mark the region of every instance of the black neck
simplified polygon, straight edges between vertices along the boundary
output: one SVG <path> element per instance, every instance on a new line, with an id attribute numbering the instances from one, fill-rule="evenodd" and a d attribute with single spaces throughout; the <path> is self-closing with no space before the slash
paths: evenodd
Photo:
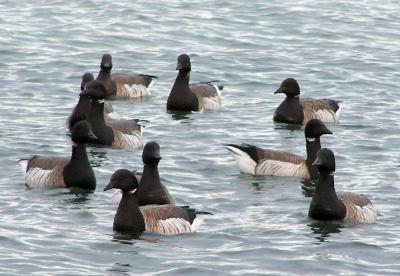
<path id="1" fill-rule="evenodd" d="M 143 169 L 142 180 L 143 181 L 151 181 L 153 185 L 160 186 L 161 186 L 161 183 L 158 169 L 158 165 L 157 163 L 153 163 L 151 164 L 145 164 Z"/>
<path id="2" fill-rule="evenodd" d="M 311 217 L 318 219 L 341 219 L 345 217 L 346 211 L 344 204 L 338 199 L 335 189 L 334 182 L 334 177 L 333 173 L 324 171 L 320 171 L 320 175 L 317 183 L 314 195 L 311 202 L 310 207 L 309 213 Z"/>
<path id="3" fill-rule="evenodd" d="M 175 81 L 172 91 L 176 91 L 178 90 L 182 92 L 180 93 L 190 93 L 189 85 L 190 75 L 190 71 L 187 71 L 179 70 L 179 72 Z"/>
<path id="4" fill-rule="evenodd" d="M 107 96 L 114 95 L 117 93 L 117 88 L 115 83 L 112 79 L 111 74 L 111 70 L 110 68 L 104 69 L 106 68 L 102 68 L 99 73 L 97 77 L 97 80 L 101 81 L 105 87 L 107 91 Z"/>
<path id="5" fill-rule="evenodd" d="M 190 90 L 189 83 L 190 75 L 190 71 L 179 70 L 179 72 L 174 84 L 167 102 L 167 109 L 171 110 L 194 111 L 198 110 L 199 106 L 198 100 L 195 94 Z"/>
<path id="6" fill-rule="evenodd" d="M 107 80 L 111 78 L 111 69 L 107 68 L 101 68 L 97 77 L 97 80 L 102 81 L 102 82 Z"/>
<path id="7" fill-rule="evenodd" d="M 139 234 L 145 231 L 145 224 L 144 220 L 143 215 L 140 210 L 138 201 L 137 196 L 129 191 L 122 191 L 122 198 L 118 207 L 117 213 L 114 218 L 113 230 L 120 232 L 128 232 L 134 234 Z"/>
<path id="8" fill-rule="evenodd" d="M 279 105 L 275 112 L 274 116 L 274 120 L 276 121 L 288 123 L 298 124 L 302 124 L 302 123 L 304 119 L 304 114 L 302 106 L 301 106 L 299 97 L 286 96 L 285 100 Z"/>
<path id="9" fill-rule="evenodd" d="M 170 203 L 163 189 L 160 178 L 158 168 L 158 164 L 145 164 L 143 170 L 143 174 L 142 174 L 139 187 L 140 187 L 138 194 L 139 202 L 141 206 L 152 204 L 168 204 Z"/>
<path id="10" fill-rule="evenodd" d="M 86 146 L 84 143 L 72 145 L 72 153 L 71 158 L 69 164 L 64 167 L 63 173 L 64 181 L 68 187 L 77 187 L 89 189 L 95 189 L 96 185 L 96 181 L 94 173 L 89 161 L 86 150 Z"/>
<path id="11" fill-rule="evenodd" d="M 104 102 L 100 103 L 97 100 L 93 100 L 88 114 L 89 120 L 93 128 L 94 125 L 105 125 L 104 112 Z"/>
<path id="12" fill-rule="evenodd" d="M 79 144 L 74 144 L 72 147 L 71 163 L 81 163 L 79 164 L 85 163 L 89 163 L 89 161 L 86 150 L 86 144 L 84 143 L 77 143 Z"/>
<path id="13" fill-rule="evenodd" d="M 306 149 L 307 153 L 306 164 L 311 177 L 311 179 L 316 179 L 320 176 L 319 175 L 318 169 L 314 166 L 312 166 L 312 164 L 315 160 L 318 152 L 321 148 L 320 138 L 319 137 L 317 138 L 306 138 Z"/>
<path id="14" fill-rule="evenodd" d="M 89 111 L 88 118 L 88 120 L 92 127 L 92 129 L 94 133 L 97 137 L 98 139 L 93 143 L 107 145 L 112 145 L 112 144 L 114 140 L 114 133 L 112 128 L 105 123 L 104 114 L 104 102 L 100 103 L 96 101 L 92 101 L 91 107 Z"/>
<path id="15" fill-rule="evenodd" d="M 72 126 L 77 122 L 82 120 L 86 120 L 90 107 L 90 98 L 89 98 L 85 96 L 80 96 L 77 104 L 74 109 L 69 121 L 69 128 L 72 129 Z"/>

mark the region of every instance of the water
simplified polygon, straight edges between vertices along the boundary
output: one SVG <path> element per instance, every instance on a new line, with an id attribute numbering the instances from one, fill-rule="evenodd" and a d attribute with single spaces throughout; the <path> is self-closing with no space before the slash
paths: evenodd
<path id="1" fill-rule="evenodd" d="M 400 107 L 399 97 L 400 25 L 398 1 L 251 1 L 141 1 L 0 1 L 0 139 L 2 147 L 0 153 L 0 275 L 132 275 L 136 274 L 195 275 L 252 274 L 297 275 L 301 274 L 398 275 L 400 271 L 399 147 Z M 88 193 L 73 189 L 27 190 L 17 161 L 35 154 L 66 155 L 70 154 L 70 143 L 64 125 L 66 117 L 77 101 L 81 75 L 87 71 L 97 73 L 102 54 L 108 52 L 114 56 L 114 72 L 137 72 L 157 75 L 159 79 L 152 89 L 152 95 L 141 101 L 113 101 L 114 108 L 124 117 L 145 119 L 145 140 L 157 140 L 161 145 L 160 176 L 179 204 L 189 205 L 215 214 L 204 223 L 198 233 L 169 237 L 147 234 L 138 240 L 121 240 L 113 238 L 112 221 L 117 207 L 111 203 L 111 192 L 101 192 L 114 171 L 121 168 L 141 169 L 141 151 L 88 148 L 98 181 L 96 192 Z M 223 144 L 247 142 L 267 148 L 288 150 L 305 156 L 304 130 L 292 130 L 285 125 L 272 123 L 273 110 L 283 100 L 281 95 L 272 95 L 286 76 L 298 79 L 304 95 L 311 97 L 328 97 L 342 100 L 341 124 L 328 126 L 335 134 L 323 136 L 322 145 L 334 150 L 337 158 L 336 189 L 367 194 L 379 210 L 378 223 L 371 225 L 349 225 L 338 222 L 322 223 L 307 218 L 312 185 L 291 178 L 257 177 L 241 174 Z M 192 81 L 219 80 L 224 84 L 222 111 L 178 116 L 165 112 L 166 101 L 176 75 L 176 58 L 183 52 L 192 56 Z"/>

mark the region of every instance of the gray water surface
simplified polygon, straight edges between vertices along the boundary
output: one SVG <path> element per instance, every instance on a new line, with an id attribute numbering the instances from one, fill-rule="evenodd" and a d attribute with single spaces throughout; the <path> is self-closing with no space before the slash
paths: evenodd
<path id="1" fill-rule="evenodd" d="M 139 274 L 192 275 L 257 274 L 262 275 L 337 274 L 350 275 L 400 275 L 399 145 L 400 109 L 399 91 L 400 37 L 400 7 L 398 1 L 321 1 L 197 1 L 64 1 L 0 1 L 0 8 L 0 202 L 0 275 L 132 275 Z M 111 203 L 112 193 L 102 191 L 113 172 L 120 168 L 141 169 L 141 151 L 89 147 L 88 152 L 99 183 L 95 192 L 87 193 L 74 189 L 26 189 L 18 160 L 37 154 L 67 156 L 72 151 L 65 127 L 65 120 L 78 98 L 81 75 L 87 71 L 97 74 L 102 53 L 112 53 L 115 72 L 131 72 L 152 74 L 159 77 L 150 96 L 142 100 L 112 101 L 113 106 L 122 117 L 145 120 L 145 141 L 157 140 L 161 146 L 160 175 L 179 205 L 188 205 L 214 213 L 200 228 L 199 232 L 177 236 L 143 235 L 138 241 L 113 238 L 112 223 L 117 206 Z M 337 164 L 336 189 L 367 194 L 379 211 L 378 222 L 372 225 L 350 225 L 340 222 L 321 223 L 307 217 L 313 186 L 293 178 L 258 177 L 242 174 L 223 144 L 247 142 L 266 148 L 287 150 L 305 156 L 304 129 L 292 129 L 286 125 L 272 123 L 273 111 L 283 99 L 281 95 L 272 95 L 282 80 L 294 76 L 299 82 L 304 96 L 334 98 L 343 102 L 340 125 L 327 125 L 335 134 L 322 137 L 322 145 L 335 151 Z M 223 86 L 223 111 L 187 114 L 183 116 L 167 113 L 164 106 L 176 76 L 176 57 L 182 53 L 190 53 L 192 61 L 191 81 L 220 80 Z"/>

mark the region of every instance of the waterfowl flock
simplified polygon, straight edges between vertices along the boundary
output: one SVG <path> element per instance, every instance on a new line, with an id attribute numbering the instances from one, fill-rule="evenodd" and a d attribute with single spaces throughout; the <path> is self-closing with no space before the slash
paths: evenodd
<path id="1" fill-rule="evenodd" d="M 201 211 L 189 206 L 178 206 L 166 186 L 161 183 L 158 166 L 161 159 L 160 146 L 155 140 L 145 143 L 141 126 L 137 118 L 121 119 L 107 100 L 111 98 L 118 100 L 144 97 L 150 93 L 150 88 L 158 77 L 144 74 L 112 74 L 113 63 L 111 54 L 104 54 L 101 60 L 100 70 L 96 78 L 90 73 L 86 73 L 82 76 L 81 89 L 78 102 L 67 118 L 66 125 L 71 134 L 72 152 L 70 157 L 56 157 L 35 155 L 28 160 L 21 162 L 24 167 L 26 185 L 31 188 L 76 187 L 91 190 L 96 190 L 96 178 L 86 151 L 86 144 L 105 146 L 121 150 L 143 148 L 142 158 L 143 172 L 139 173 L 124 169 L 120 169 L 113 173 L 104 191 L 116 189 L 113 199 L 118 205 L 113 224 L 113 231 L 129 234 L 138 237 L 145 231 L 165 235 L 173 235 L 197 231 L 203 217 L 213 215 L 205 210 Z M 294 177 L 315 182 L 315 190 L 307 213 L 310 218 L 318 220 L 347 220 L 359 223 L 375 223 L 377 219 L 377 212 L 370 200 L 366 196 L 348 192 L 336 193 L 334 183 L 335 161 L 334 153 L 329 149 L 321 147 L 320 136 L 332 133 L 324 123 L 338 123 L 340 110 L 339 101 L 327 99 L 300 98 L 300 86 L 294 78 L 286 78 L 274 94 L 283 93 L 286 97 L 273 113 L 273 120 L 282 123 L 304 125 L 307 157 L 292 154 L 290 149 L 264 149 L 255 145 L 230 143 L 220 146 L 226 148 L 237 162 L 241 172 L 253 175 Z M 189 55 L 183 54 L 178 57 L 176 69 L 178 73 L 166 103 L 166 109 L 174 111 L 199 112 L 209 110 L 221 110 L 222 105 L 221 91 L 224 87 L 217 81 L 209 81 L 198 83 L 190 83 L 191 61 Z"/>

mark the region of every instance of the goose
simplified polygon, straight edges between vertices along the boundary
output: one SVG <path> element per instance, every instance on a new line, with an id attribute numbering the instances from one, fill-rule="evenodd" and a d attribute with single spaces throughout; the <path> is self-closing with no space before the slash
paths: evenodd
<path id="1" fill-rule="evenodd" d="M 136 149 L 143 145 L 142 128 L 137 120 L 109 120 L 106 122 L 104 118 L 104 100 L 106 96 L 106 89 L 102 82 L 94 80 L 85 85 L 85 90 L 79 95 L 88 95 L 92 100 L 88 115 L 88 120 L 92 127 L 94 134 L 99 138 L 94 142 L 97 144 L 111 146 L 115 148 Z"/>
<path id="2" fill-rule="evenodd" d="M 22 164 L 25 168 L 25 175 L 26 185 L 30 188 L 42 187 L 42 188 L 65 187 L 77 187 L 92 190 L 94 190 L 96 186 L 96 179 L 92 168 L 89 162 L 86 150 L 86 143 L 92 142 L 97 139 L 97 138 L 92 131 L 90 125 L 87 121 L 80 121 L 75 123 L 72 129 L 71 138 L 73 144 L 71 157 L 54 157 L 35 155 L 26 162 Z"/>
<path id="3" fill-rule="evenodd" d="M 70 131 L 74 123 L 83 120 L 87 120 L 87 113 L 90 108 L 91 100 L 88 95 L 80 95 L 78 102 L 69 115 L 66 122 L 67 127 Z M 115 112 L 110 102 L 105 102 L 104 115 L 106 120 L 119 119 L 119 115 Z M 81 87 L 81 92 L 83 91 L 86 84 L 95 79 L 91 73 L 87 72 L 82 76 Z"/>
<path id="4" fill-rule="evenodd" d="M 224 87 L 221 85 L 214 85 L 213 82 L 198 83 L 189 85 L 189 82 L 191 67 L 190 57 L 186 54 L 181 54 L 178 58 L 176 70 L 180 70 L 171 91 L 167 101 L 167 110 L 182 111 L 192 111 L 215 110 L 221 110 L 221 91 Z"/>
<path id="5" fill-rule="evenodd" d="M 100 70 L 96 79 L 102 82 L 105 86 L 107 90 L 107 96 L 115 96 L 123 98 L 136 98 L 145 96 L 150 94 L 150 88 L 154 82 L 154 79 L 158 79 L 156 76 L 141 74 L 111 74 L 111 70 L 113 66 L 112 60 L 112 56 L 109 54 L 103 54 L 100 66 Z"/>
<path id="6" fill-rule="evenodd" d="M 318 171 L 312 165 L 318 151 L 321 147 L 320 140 L 320 136 L 327 134 L 332 134 L 332 132 L 326 127 L 324 123 L 317 119 L 312 119 L 306 124 L 304 132 L 305 133 L 307 157 L 306 159 L 298 155 L 283 151 L 264 149 L 248 144 L 237 145 L 233 144 L 229 144 L 225 145 L 228 150 L 230 150 L 238 164 L 242 172 L 255 175 L 291 176 L 300 178 L 306 180 L 318 178 Z"/>
<path id="7" fill-rule="evenodd" d="M 175 201 L 169 192 L 166 186 L 162 184 L 160 178 L 158 168 L 158 164 L 161 159 L 160 152 L 160 145 L 156 142 L 152 141 L 145 144 L 143 151 L 142 158 L 144 165 L 142 173 L 134 173 L 136 178 L 139 183 L 139 188 L 137 194 L 138 202 L 140 206 L 155 204 L 160 205 L 166 204 L 170 204 L 175 205 Z M 119 203 L 122 195 L 120 190 L 116 190 L 113 196 L 113 202 Z"/>
<path id="8" fill-rule="evenodd" d="M 292 78 L 286 78 L 281 84 L 274 94 L 282 93 L 286 95 L 285 100 L 279 105 L 275 111 L 273 118 L 273 121 L 294 124 L 306 124 L 311 119 L 318 119 L 324 122 L 334 123 L 338 123 L 339 116 L 340 112 L 339 101 L 328 99 L 324 99 L 300 98 L 300 88 L 296 80 Z"/>
<path id="9" fill-rule="evenodd" d="M 337 220 L 354 221 L 354 222 L 371 224 L 377 222 L 377 211 L 372 203 L 366 196 L 350 192 L 336 193 L 334 183 L 335 161 L 334 153 L 329 148 L 323 148 L 318 152 L 316 160 L 311 164 L 318 169 L 320 176 L 316 186 L 315 192 L 312 198 L 309 209 L 309 216 L 314 219 L 321 220 Z"/>
<path id="10" fill-rule="evenodd" d="M 202 221 L 200 215 L 211 215 L 211 213 L 199 211 L 187 206 L 180 207 L 169 204 L 161 205 L 153 205 L 139 206 L 138 191 L 138 183 L 134 174 L 128 170 L 124 169 L 119 169 L 111 177 L 110 181 L 104 189 L 106 191 L 114 188 L 122 190 L 122 198 L 119 204 L 113 223 L 113 231 L 132 234 L 139 236 L 145 231 L 151 232 L 164 235 L 175 235 L 185 233 L 196 232 Z"/>

